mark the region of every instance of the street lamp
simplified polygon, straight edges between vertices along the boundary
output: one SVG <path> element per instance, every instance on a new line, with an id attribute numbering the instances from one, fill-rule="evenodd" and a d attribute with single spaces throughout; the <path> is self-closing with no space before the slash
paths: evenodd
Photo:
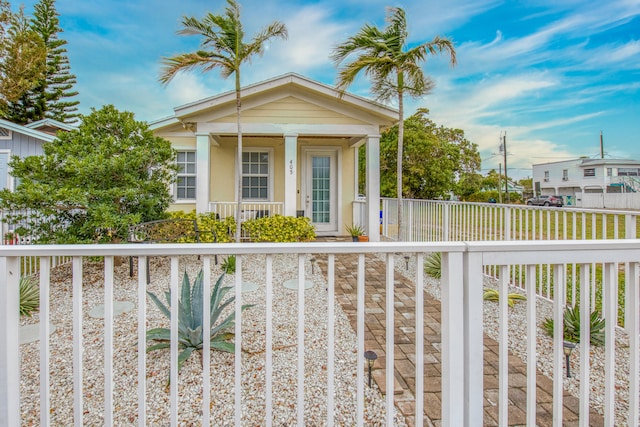
<path id="1" fill-rule="evenodd" d="M 370 389 L 371 387 L 372 371 L 372 368 L 376 359 L 377 359 L 377 354 L 373 351 L 369 350 L 364 352 L 364 358 L 366 359 L 368 367 L 368 385 Z"/>
<path id="2" fill-rule="evenodd" d="M 576 346 L 576 344 L 571 342 L 565 341 L 563 341 L 563 350 L 565 355 L 566 361 L 566 376 L 567 378 L 571 378 L 570 367 L 570 356 L 573 350 Z"/>

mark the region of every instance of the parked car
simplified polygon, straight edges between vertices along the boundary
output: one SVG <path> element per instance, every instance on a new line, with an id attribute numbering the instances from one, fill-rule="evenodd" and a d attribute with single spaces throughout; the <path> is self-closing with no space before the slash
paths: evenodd
<path id="1" fill-rule="evenodd" d="M 527 205 L 546 206 L 552 206 L 563 207 L 563 200 L 561 197 L 549 195 L 541 195 L 536 197 L 530 198 L 527 201 Z"/>

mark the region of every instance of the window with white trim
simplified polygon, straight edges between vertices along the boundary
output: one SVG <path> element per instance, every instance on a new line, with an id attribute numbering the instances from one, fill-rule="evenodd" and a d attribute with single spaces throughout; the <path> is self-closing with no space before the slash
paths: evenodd
<path id="1" fill-rule="evenodd" d="M 568 179 L 568 169 L 563 169 L 563 174 L 562 179 L 563 181 L 567 181 Z"/>
<path id="2" fill-rule="evenodd" d="M 549 182 L 550 178 L 550 176 L 549 171 L 544 171 L 544 180 L 545 182 Z"/>
<path id="3" fill-rule="evenodd" d="M 242 155 L 242 194 L 243 200 L 254 200 L 269 201 L 271 196 L 270 192 L 271 182 L 271 155 L 269 151 L 261 150 L 245 150 Z"/>
<path id="4" fill-rule="evenodd" d="M 595 168 L 586 168 L 588 169 L 584 169 L 584 177 L 594 177 L 596 176 L 596 172 Z"/>
<path id="5" fill-rule="evenodd" d="M 175 185 L 175 195 L 176 200 L 192 200 L 196 199 L 196 151 L 178 151 L 176 162 L 178 166 L 177 179 Z"/>

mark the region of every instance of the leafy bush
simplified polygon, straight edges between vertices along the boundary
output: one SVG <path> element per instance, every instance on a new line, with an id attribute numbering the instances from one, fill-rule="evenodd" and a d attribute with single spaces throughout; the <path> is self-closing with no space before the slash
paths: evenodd
<path id="1" fill-rule="evenodd" d="M 32 312 L 36 311 L 39 307 L 39 285 L 36 279 L 30 276 L 22 276 L 19 283 L 20 299 L 20 315 L 24 315 L 31 316 Z"/>
<path id="2" fill-rule="evenodd" d="M 296 217 L 275 215 L 273 216 L 249 220 L 243 223 L 244 230 L 248 235 L 251 241 L 258 242 L 297 242 L 314 240 L 316 236 L 314 227 L 311 223 L 310 219 L 306 217 Z"/>
<path id="3" fill-rule="evenodd" d="M 214 242 L 214 234 L 218 243 L 226 243 L 234 241 L 233 236 L 235 232 L 235 218 L 231 216 L 221 220 L 217 218 L 217 214 L 213 213 L 204 213 L 196 214 L 195 210 L 191 211 L 192 212 L 174 211 L 169 213 L 170 217 L 177 218 L 196 219 L 200 233 L 200 242 L 205 243 L 210 243 Z"/>
<path id="4" fill-rule="evenodd" d="M 483 295 L 483 299 L 487 301 L 492 301 L 499 302 L 499 290 L 489 288 L 485 290 Z M 526 300 L 526 296 L 518 293 L 508 293 L 507 297 L 508 307 L 514 307 L 515 303 L 521 300 Z"/>
<path id="5" fill-rule="evenodd" d="M 429 275 L 440 280 L 441 276 L 441 252 L 432 252 L 425 258 L 424 267 L 424 271 Z"/>
<path id="6" fill-rule="evenodd" d="M 578 306 L 566 308 L 563 315 L 564 325 L 564 340 L 577 343 L 580 342 L 580 311 Z M 605 344 L 605 320 L 600 317 L 596 310 L 590 314 L 590 343 L 595 346 L 600 346 Z M 542 322 L 542 327 L 549 336 L 553 337 L 554 329 L 554 323 L 553 318 L 547 318 Z"/>
<path id="7" fill-rule="evenodd" d="M 179 345 L 178 370 L 180 370 L 184 363 L 194 351 L 198 350 L 202 351 L 203 345 L 203 271 L 199 271 L 192 288 L 187 272 L 184 273 L 178 309 L 178 335 Z M 234 311 L 220 321 L 222 311 L 234 301 L 236 297 L 230 297 L 224 301 L 224 297 L 231 288 L 222 286 L 224 273 L 218 279 L 212 291 L 210 299 L 210 348 L 233 353 L 235 349 L 234 343 L 229 341 L 235 336 L 233 332 L 235 316 Z M 170 329 L 164 328 L 155 328 L 147 331 L 146 340 L 158 342 L 147 347 L 147 352 L 166 348 L 170 348 Z M 155 294 L 147 292 L 151 299 L 166 317 L 170 319 L 171 305 L 171 293 L 170 288 L 165 294 L 167 305 L 161 302 Z M 242 310 L 251 306 L 243 305 Z"/>
<path id="8" fill-rule="evenodd" d="M 236 270 L 236 259 L 235 255 L 230 255 L 226 257 L 222 263 L 221 267 L 222 271 L 226 274 L 234 274 Z"/>

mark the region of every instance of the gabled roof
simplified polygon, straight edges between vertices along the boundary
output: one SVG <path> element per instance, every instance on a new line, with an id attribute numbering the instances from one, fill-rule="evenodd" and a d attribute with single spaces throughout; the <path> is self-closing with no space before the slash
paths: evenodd
<path id="1" fill-rule="evenodd" d="M 73 130 L 77 128 L 76 126 L 61 122 L 57 120 L 49 118 L 47 118 L 37 121 L 24 125 L 26 127 L 37 130 L 43 131 L 48 128 L 55 128 L 59 130 L 69 131 Z"/>
<path id="2" fill-rule="evenodd" d="M 385 122 L 393 123 L 397 122 L 398 113 L 396 109 L 360 96 L 348 93 L 342 93 L 334 87 L 310 79 L 294 73 L 289 73 L 243 87 L 241 94 L 243 99 L 291 86 L 311 92 L 318 96 L 335 100 L 346 103 L 354 108 L 365 111 L 369 114 L 377 117 Z M 183 118 L 228 104 L 235 103 L 235 91 L 229 91 L 224 93 L 179 106 L 174 108 L 175 114 L 174 116 L 157 120 L 150 123 L 152 128 L 157 128 L 180 122 Z"/>
<path id="3" fill-rule="evenodd" d="M 26 126 L 16 124 L 12 122 L 2 119 L 0 119 L 0 127 L 2 127 L 18 133 L 22 134 L 47 142 L 52 142 L 57 138 L 53 135 L 34 129 L 32 129 Z"/>

